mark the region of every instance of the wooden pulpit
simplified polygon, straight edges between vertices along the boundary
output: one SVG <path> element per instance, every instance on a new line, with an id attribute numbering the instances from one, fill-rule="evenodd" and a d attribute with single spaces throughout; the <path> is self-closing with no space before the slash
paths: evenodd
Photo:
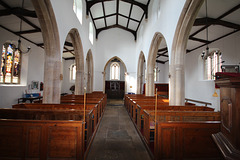
<path id="1" fill-rule="evenodd" d="M 222 78 L 218 79 L 215 81 L 216 85 L 220 87 L 220 98 L 221 120 L 221 130 L 218 134 L 213 134 L 213 138 L 218 147 L 222 153 L 224 158 L 233 160 L 234 159 L 240 159 L 240 78 L 238 77 L 233 77 L 229 78 Z"/>

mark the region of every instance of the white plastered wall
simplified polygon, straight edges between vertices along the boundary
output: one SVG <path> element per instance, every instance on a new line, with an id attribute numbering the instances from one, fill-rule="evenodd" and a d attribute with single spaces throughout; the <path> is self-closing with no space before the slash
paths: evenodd
<path id="1" fill-rule="evenodd" d="M 203 61 L 201 57 L 201 53 L 205 50 L 205 47 L 203 47 L 190 53 L 186 55 L 185 81 L 186 85 L 185 84 L 186 98 L 192 99 L 199 100 L 212 103 L 212 106 L 209 106 L 215 108 L 218 112 L 220 109 L 220 96 L 219 89 L 217 89 L 218 97 L 212 97 L 213 92 L 214 94 L 215 84 L 213 80 L 204 80 L 204 70 Z M 238 44 L 240 40 L 240 34 L 239 32 L 234 34 L 209 45 L 209 48 L 218 48 L 222 53 L 222 60 L 225 61 L 224 65 L 239 65 L 240 60 L 240 56 L 239 52 L 240 48 L 239 44 Z"/>

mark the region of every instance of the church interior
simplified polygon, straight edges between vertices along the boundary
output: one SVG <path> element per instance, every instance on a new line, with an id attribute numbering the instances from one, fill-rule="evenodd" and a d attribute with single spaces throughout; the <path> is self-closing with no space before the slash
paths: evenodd
<path id="1" fill-rule="evenodd" d="M 167 159 L 240 159 L 240 76 L 239 72 L 240 56 L 239 52 L 240 32 L 240 0 L 234 0 L 58 0 L 0 0 L 0 44 L 1 48 L 0 67 L 0 159 L 48 159 L 65 160 L 86 159 L 90 160 Z"/>

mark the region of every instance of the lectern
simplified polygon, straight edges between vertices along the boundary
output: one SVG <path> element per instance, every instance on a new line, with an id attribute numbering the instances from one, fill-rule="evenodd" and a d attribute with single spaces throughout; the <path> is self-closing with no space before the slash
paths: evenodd
<path id="1" fill-rule="evenodd" d="M 218 134 L 213 134 L 213 138 L 218 147 L 222 153 L 225 159 L 232 159 L 230 160 L 236 159 L 240 160 L 240 78 L 238 77 L 234 77 L 229 78 L 221 78 L 216 80 L 215 82 L 220 88 L 220 95 L 221 123 L 221 130 Z"/>

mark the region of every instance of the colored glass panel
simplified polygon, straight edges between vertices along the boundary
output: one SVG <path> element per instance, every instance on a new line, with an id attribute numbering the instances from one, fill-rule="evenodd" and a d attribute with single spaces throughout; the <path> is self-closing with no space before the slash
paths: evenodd
<path id="1" fill-rule="evenodd" d="M 6 62 L 6 66 L 5 64 L 6 70 L 5 79 L 5 83 L 11 83 L 12 70 L 13 56 L 13 46 L 10 44 L 7 49 Z"/>
<path id="2" fill-rule="evenodd" d="M 5 60 L 6 50 L 4 46 L 3 47 L 1 61 L 1 65 L 0 78 L 0 83 L 3 83 L 4 76 L 5 66 Z"/>
<path id="3" fill-rule="evenodd" d="M 19 83 L 20 69 L 20 54 L 19 50 L 17 50 L 14 52 L 14 56 L 13 71 L 13 79 L 12 83 Z"/>

